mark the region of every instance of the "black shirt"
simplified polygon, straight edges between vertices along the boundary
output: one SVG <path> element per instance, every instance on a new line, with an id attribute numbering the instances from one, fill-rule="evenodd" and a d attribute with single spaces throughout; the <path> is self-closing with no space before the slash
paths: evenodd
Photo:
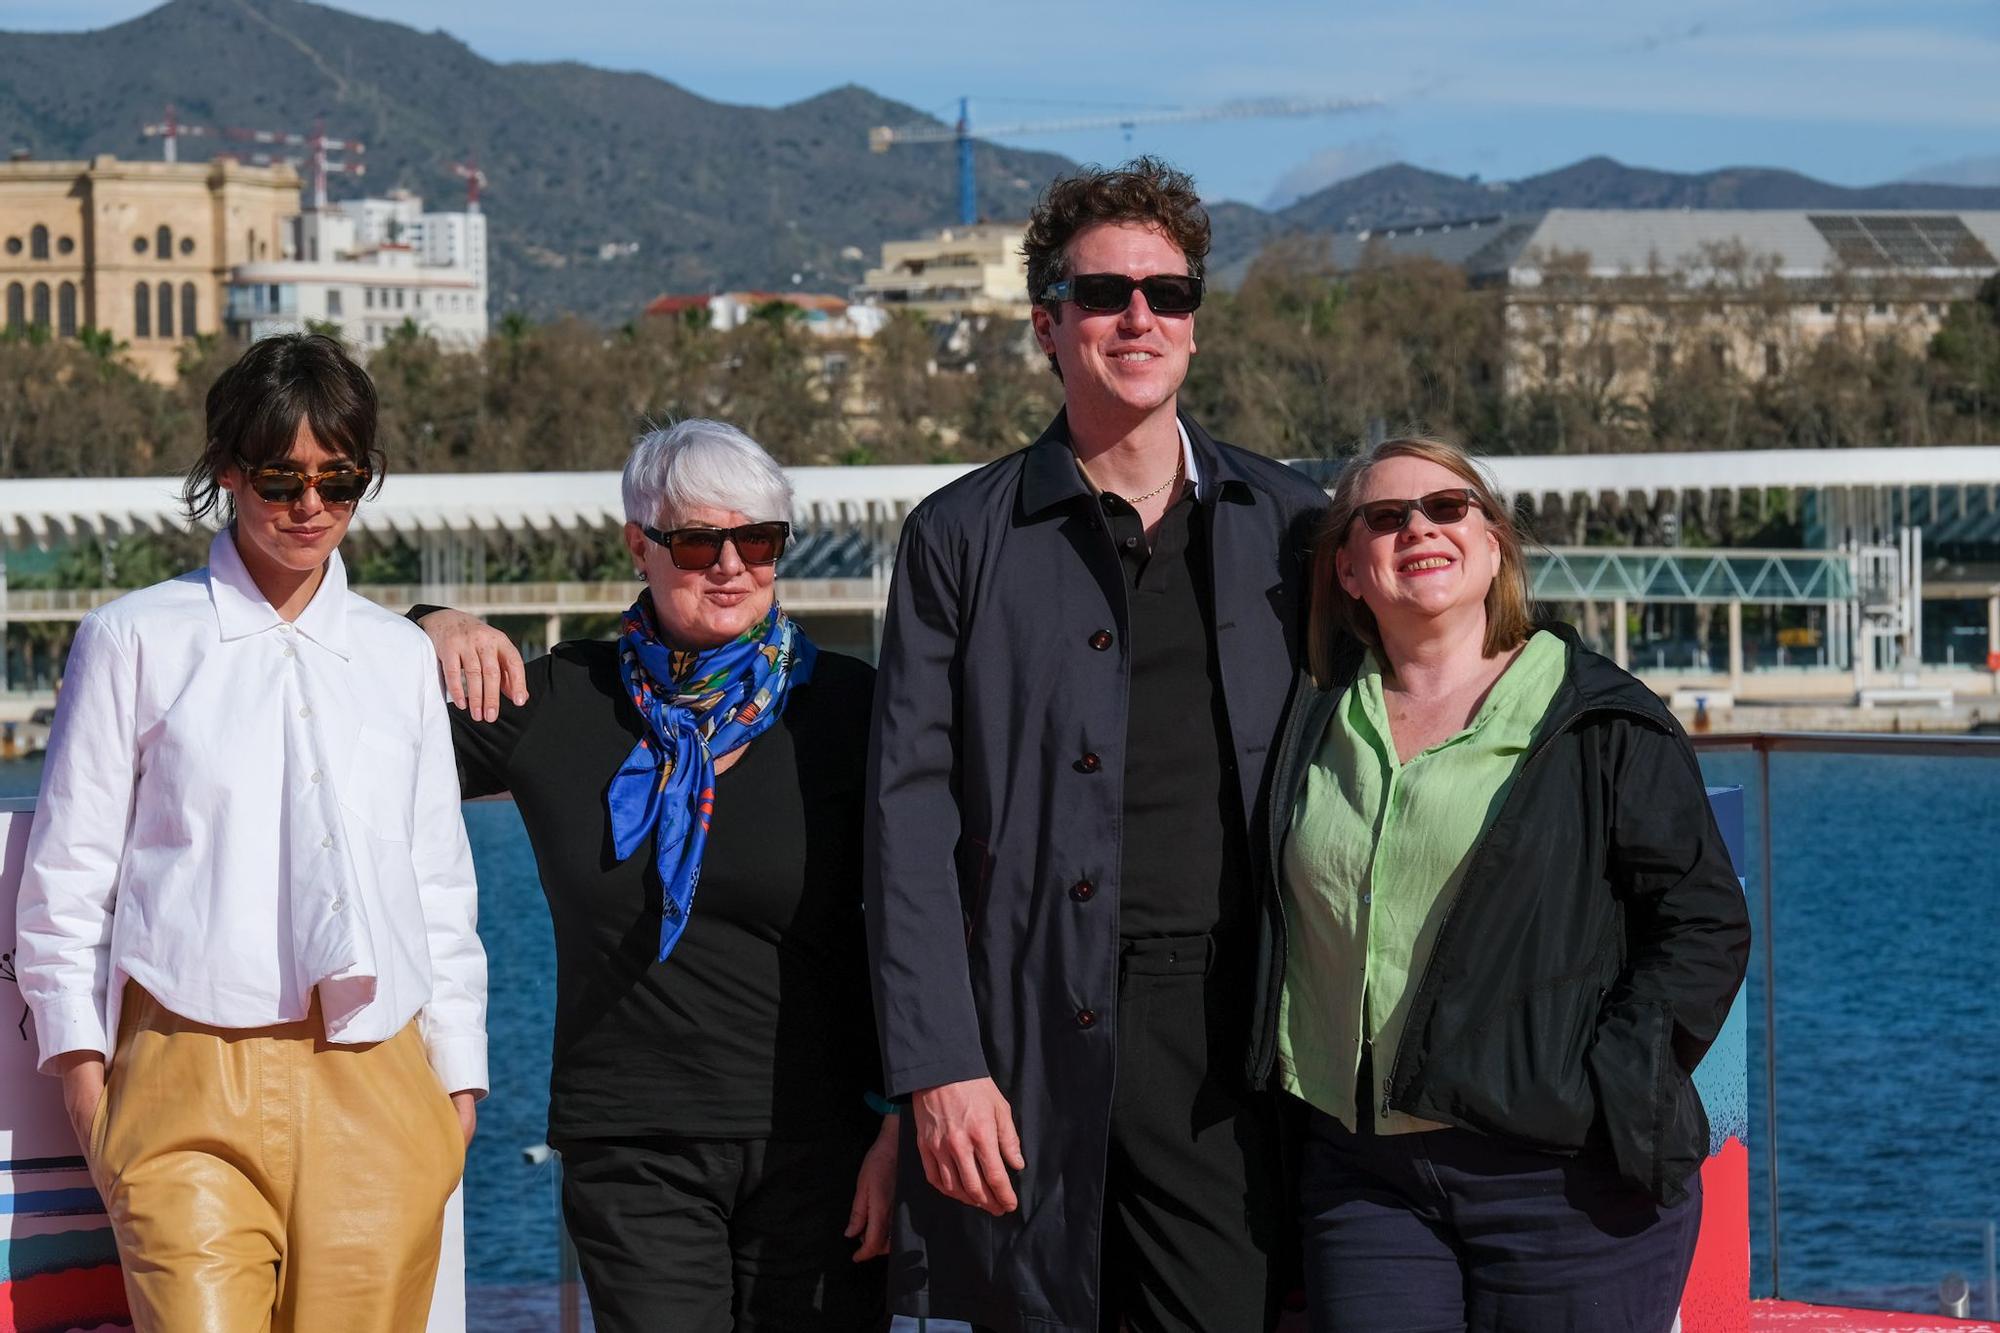
<path id="1" fill-rule="evenodd" d="M 666 962 L 656 962 L 662 900 L 651 838 L 623 863 L 615 857 L 605 794 L 609 781 L 646 727 L 620 686 L 615 642 L 564 642 L 528 667 L 530 702 L 489 724 L 450 710 L 464 796 L 512 791 L 535 854 L 555 933 L 556 1007 L 549 1132 L 551 1138 L 660 1134 L 700 1137 L 803 1137 L 835 1131 L 869 1115 L 863 1095 L 880 1081 L 861 915 L 861 810 L 873 669 L 856 659 L 822 650 L 810 681 L 792 688 L 784 711 L 717 780 L 713 817 L 689 924 Z"/>
<path id="2" fill-rule="evenodd" d="M 1126 578 L 1130 658 L 1119 926 L 1124 939 L 1217 932 L 1237 926 L 1251 895 L 1248 844 L 1214 639 L 1207 509 L 1190 490 L 1167 510 L 1149 548 L 1140 516 L 1126 500 L 1109 494 L 1098 497 Z"/>

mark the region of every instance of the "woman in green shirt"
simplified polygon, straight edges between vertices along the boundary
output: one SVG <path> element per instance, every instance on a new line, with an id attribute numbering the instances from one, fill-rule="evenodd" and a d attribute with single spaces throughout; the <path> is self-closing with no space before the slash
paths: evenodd
<path id="1" fill-rule="evenodd" d="M 1685 735 L 1651 691 L 1560 627 L 1531 624 L 1520 540 L 1506 508 L 1462 450 L 1411 438 L 1378 445 L 1340 478 L 1315 557 L 1307 672 L 1283 731 L 1272 800 L 1272 853 L 1289 927 L 1267 1047 L 1280 1085 L 1307 1105 L 1301 1213 L 1313 1328 L 1329 1333 L 1670 1330 L 1700 1224 L 1698 1167 L 1709 1151 L 1707 1121 L 1689 1075 L 1725 1020 L 1748 958 L 1748 916 Z"/>

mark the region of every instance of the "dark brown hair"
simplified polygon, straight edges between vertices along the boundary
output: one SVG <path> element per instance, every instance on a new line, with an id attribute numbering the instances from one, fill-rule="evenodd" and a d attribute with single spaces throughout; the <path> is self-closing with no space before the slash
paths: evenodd
<path id="1" fill-rule="evenodd" d="M 202 454 L 186 474 L 181 498 L 190 521 L 205 519 L 220 506 L 226 518 L 234 516 L 232 501 L 219 482 L 222 472 L 231 467 L 253 469 L 287 459 L 303 422 L 322 448 L 372 472 L 378 489 L 385 471 L 385 459 L 376 446 L 378 403 L 372 380 L 334 339 L 318 334 L 288 333 L 259 340 L 211 386 L 206 398 L 206 443 Z"/>
<path id="2" fill-rule="evenodd" d="M 1029 301 L 1044 305 L 1055 319 L 1061 318 L 1060 303 L 1042 303 L 1039 296 L 1051 284 L 1069 276 L 1067 246 L 1078 233 L 1102 223 L 1131 223 L 1157 227 L 1186 257 L 1189 275 L 1202 277 L 1210 243 L 1210 222 L 1190 177 L 1157 158 L 1145 155 L 1115 168 L 1086 167 L 1050 182 L 1030 216 L 1021 251 L 1027 261 Z"/>
<path id="3" fill-rule="evenodd" d="M 1339 586 L 1334 552 L 1347 539 L 1358 511 L 1366 478 L 1375 466 L 1394 457 L 1413 457 L 1439 465 L 1463 479 L 1476 497 L 1499 544 L 1499 565 L 1485 598 L 1487 623 L 1482 653 L 1490 657 L 1522 645 L 1533 631 L 1522 535 L 1509 508 L 1468 453 L 1457 445 L 1430 437 L 1403 437 L 1378 443 L 1348 464 L 1339 477 L 1314 544 L 1308 630 L 1308 661 L 1315 680 L 1322 688 L 1332 687 L 1337 643 L 1344 633 L 1374 647 L 1381 643 L 1373 612 Z"/>

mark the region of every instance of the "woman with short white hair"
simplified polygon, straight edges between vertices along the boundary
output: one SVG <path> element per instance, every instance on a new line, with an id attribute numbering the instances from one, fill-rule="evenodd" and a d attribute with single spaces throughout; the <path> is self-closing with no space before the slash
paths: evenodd
<path id="1" fill-rule="evenodd" d="M 624 539 L 644 586 L 615 639 L 561 643 L 526 668 L 526 687 L 483 722 L 484 706 L 452 715 L 464 795 L 513 792 L 535 853 L 555 932 L 556 1010 L 548 1140 L 563 1154 L 565 1216 L 600 1330 L 862 1330 L 882 1323 L 884 1255 L 894 1170 L 895 1120 L 874 1096 L 879 1078 L 861 914 L 861 806 L 873 669 L 858 660 L 817 649 L 774 599 L 776 566 L 791 536 L 791 488 L 780 466 L 746 434 L 721 422 L 691 419 L 640 437 L 623 471 Z M 498 634 L 450 611 L 423 615 L 455 687 L 459 658 L 495 653 Z"/>

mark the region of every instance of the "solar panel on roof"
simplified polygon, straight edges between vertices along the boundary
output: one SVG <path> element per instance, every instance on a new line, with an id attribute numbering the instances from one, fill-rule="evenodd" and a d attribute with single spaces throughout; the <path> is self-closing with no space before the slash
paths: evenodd
<path id="1" fill-rule="evenodd" d="M 1877 267 L 1884 257 L 1855 216 L 1838 215 L 1809 215 L 1809 220 L 1842 263 L 1855 266 Z"/>
<path id="2" fill-rule="evenodd" d="M 1974 268 L 1995 266 L 1997 260 L 1957 215 L 1819 215 L 1808 215 L 1808 219 L 1843 263 L 1862 268 Z"/>

